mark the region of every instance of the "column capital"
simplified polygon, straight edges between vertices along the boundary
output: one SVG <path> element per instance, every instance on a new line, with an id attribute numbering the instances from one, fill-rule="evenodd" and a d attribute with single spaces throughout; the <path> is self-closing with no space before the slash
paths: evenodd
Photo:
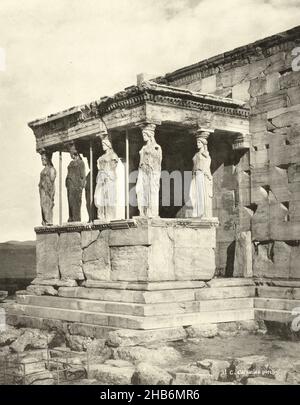
<path id="1" fill-rule="evenodd" d="M 141 128 L 142 131 L 144 128 L 148 128 L 149 129 L 153 128 L 155 129 L 156 127 L 161 125 L 161 121 L 155 120 L 146 120 L 136 124 L 137 127 Z"/>
<path id="2" fill-rule="evenodd" d="M 100 128 L 99 132 L 97 133 L 95 138 L 98 139 L 102 140 L 103 139 L 107 137 L 109 133 L 109 132 L 106 127 L 104 130 L 104 128 Z"/>
<path id="3" fill-rule="evenodd" d="M 199 138 L 199 137 L 207 139 L 213 132 L 214 134 L 214 129 L 212 128 L 200 126 L 193 128 L 188 131 L 197 138 Z"/>
<path id="4" fill-rule="evenodd" d="M 43 155 L 52 157 L 53 153 L 53 151 L 49 149 L 45 148 L 38 148 L 37 150 L 36 148 L 36 152 L 40 154 L 41 155 Z"/>

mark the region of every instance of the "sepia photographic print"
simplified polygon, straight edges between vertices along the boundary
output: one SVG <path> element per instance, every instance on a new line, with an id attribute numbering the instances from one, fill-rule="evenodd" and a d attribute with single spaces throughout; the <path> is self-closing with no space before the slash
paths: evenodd
<path id="1" fill-rule="evenodd" d="M 0 185 L 0 394 L 5 386 L 50 386 L 54 389 L 93 390 L 98 400 L 120 400 L 130 403 L 139 399 L 200 400 L 203 385 L 259 386 L 300 385 L 300 0 L 294 0 L 1 0 L 0 7 Z"/>

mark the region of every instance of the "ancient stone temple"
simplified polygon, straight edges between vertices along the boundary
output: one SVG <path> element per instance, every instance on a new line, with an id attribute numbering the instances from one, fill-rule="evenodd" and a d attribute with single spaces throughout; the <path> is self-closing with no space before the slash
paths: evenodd
<path id="1" fill-rule="evenodd" d="M 61 161 L 68 152 L 71 157 L 66 181 L 70 217 L 53 219 L 52 205 L 46 201 L 47 219 L 35 229 L 37 236 L 37 277 L 26 291 L 18 294 L 16 306 L 10 309 L 9 319 L 10 323 L 44 327 L 60 322 L 79 333 L 105 336 L 110 330 L 127 329 L 179 336 L 183 328 L 190 325 L 259 319 L 289 323 L 300 295 L 300 218 L 298 213 L 300 205 L 300 91 L 300 73 L 292 70 L 293 50 L 300 38 L 300 27 L 148 81 L 139 80 L 138 84 L 114 95 L 34 121 L 29 124 L 36 138 L 37 151 L 47 157 L 59 152 L 60 167 L 54 169 L 49 159 L 41 177 L 41 187 L 51 187 L 56 169 L 59 198 L 61 202 L 63 183 Z M 89 223 L 82 223 L 80 214 L 83 209 L 88 209 Z M 82 196 L 85 191 L 87 207 L 82 207 Z"/>

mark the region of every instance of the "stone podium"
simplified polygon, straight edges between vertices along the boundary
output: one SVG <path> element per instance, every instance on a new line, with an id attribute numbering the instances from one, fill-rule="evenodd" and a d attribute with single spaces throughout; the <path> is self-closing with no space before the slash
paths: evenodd
<path id="1" fill-rule="evenodd" d="M 43 227 L 36 228 L 37 236 L 37 278 L 34 283 L 47 283 L 55 285 L 56 280 L 77 282 L 83 280 L 87 286 L 93 287 L 94 282 L 135 282 L 150 283 L 186 281 L 206 281 L 213 278 L 215 266 L 215 246 L 217 219 L 173 219 L 151 218 L 136 218 L 130 221 L 117 221 L 107 224 L 77 227 L 65 226 L 45 230 Z M 47 245 L 47 254 L 44 253 Z"/>

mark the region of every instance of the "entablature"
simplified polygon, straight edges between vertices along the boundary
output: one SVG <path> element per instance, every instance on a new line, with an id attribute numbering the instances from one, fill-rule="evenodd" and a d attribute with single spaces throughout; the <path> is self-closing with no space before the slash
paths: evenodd
<path id="1" fill-rule="evenodd" d="M 244 134 L 249 133 L 249 111 L 244 102 L 208 94 L 204 94 L 150 82 L 144 82 L 140 85 L 130 87 L 112 97 L 106 97 L 94 102 L 57 113 L 42 119 L 30 122 L 29 126 L 35 134 L 37 150 L 48 149 L 52 151 L 63 150 L 66 143 L 81 139 L 90 139 L 100 137 L 111 131 L 120 131 L 138 126 L 146 122 L 158 124 L 169 124 L 189 128 L 197 125 L 209 127 L 213 129 L 228 131 Z"/>

